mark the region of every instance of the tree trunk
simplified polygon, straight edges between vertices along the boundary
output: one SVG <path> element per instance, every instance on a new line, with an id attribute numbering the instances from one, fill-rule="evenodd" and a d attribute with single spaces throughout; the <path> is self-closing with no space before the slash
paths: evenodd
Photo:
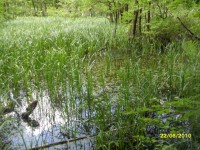
<path id="1" fill-rule="evenodd" d="M 147 31 L 150 31 L 150 27 L 151 13 L 150 9 L 151 5 L 151 2 L 149 2 L 149 7 L 147 17 Z"/>
<path id="2" fill-rule="evenodd" d="M 138 9 L 134 11 L 134 15 L 133 28 L 133 36 L 136 36 L 137 25 L 138 17 L 139 10 Z M 138 5 L 138 0 L 135 0 L 135 5 L 139 6 Z"/>
<path id="3" fill-rule="evenodd" d="M 139 23 L 139 33 L 141 36 L 142 32 L 142 7 L 140 10 Z"/>
<path id="4" fill-rule="evenodd" d="M 44 2 L 44 6 L 45 16 L 47 16 L 47 4 L 48 3 Z"/>
<path id="5" fill-rule="evenodd" d="M 120 12 L 120 16 L 122 20 L 123 17 L 124 7 L 123 7 L 119 10 Z"/>

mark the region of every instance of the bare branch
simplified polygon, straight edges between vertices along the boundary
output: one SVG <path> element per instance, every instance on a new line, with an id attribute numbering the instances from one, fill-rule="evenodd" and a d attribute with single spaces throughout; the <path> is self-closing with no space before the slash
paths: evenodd
<path id="1" fill-rule="evenodd" d="M 193 33 L 182 21 L 178 16 L 177 18 L 180 22 L 183 27 L 196 39 L 200 41 L 200 38 Z"/>

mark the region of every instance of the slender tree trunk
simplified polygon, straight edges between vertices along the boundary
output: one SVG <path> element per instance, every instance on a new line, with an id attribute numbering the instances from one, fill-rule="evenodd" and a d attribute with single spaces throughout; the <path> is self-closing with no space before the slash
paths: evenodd
<path id="1" fill-rule="evenodd" d="M 42 1 L 40 4 L 40 11 L 42 12 L 42 16 L 44 16 L 43 3 Z"/>
<path id="2" fill-rule="evenodd" d="M 115 1 L 113 1 L 114 11 L 114 20 L 116 25 L 118 21 L 118 10 L 116 10 L 116 6 L 117 8 Z"/>
<path id="3" fill-rule="evenodd" d="M 47 16 L 47 4 L 48 3 L 44 2 L 44 6 L 45 16 Z"/>
<path id="4" fill-rule="evenodd" d="M 115 14 L 114 18 L 115 16 L 114 21 L 115 19 L 115 25 L 114 34 L 114 38 L 116 35 L 117 31 L 117 27 L 119 16 L 119 11 L 117 10 L 116 9 L 114 14 Z M 114 3 L 114 8 L 116 8 L 116 3 L 114 1 L 113 5 Z"/>
<path id="5" fill-rule="evenodd" d="M 133 26 L 133 36 L 136 36 L 137 26 L 138 16 L 139 10 L 138 9 L 134 11 L 134 15 Z M 135 0 L 135 5 L 139 6 L 138 5 L 138 0 Z"/>
<path id="6" fill-rule="evenodd" d="M 151 2 L 149 2 L 149 7 L 147 17 L 147 31 L 150 31 L 150 27 L 151 13 L 151 9 L 150 11 L 151 6 Z"/>
<path id="7" fill-rule="evenodd" d="M 142 32 L 142 8 L 140 9 L 139 22 L 139 33 L 141 36 Z"/>
<path id="8" fill-rule="evenodd" d="M 119 10 L 121 19 L 123 18 L 124 7 L 123 7 Z"/>
<path id="9" fill-rule="evenodd" d="M 119 23 L 120 15 L 120 11 L 118 9 L 116 12 L 116 16 L 115 21 L 116 19 L 115 23 Z"/>

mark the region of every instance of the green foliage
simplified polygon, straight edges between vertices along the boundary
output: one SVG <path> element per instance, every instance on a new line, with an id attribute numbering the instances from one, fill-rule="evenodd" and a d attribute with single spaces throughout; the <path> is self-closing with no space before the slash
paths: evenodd
<path id="1" fill-rule="evenodd" d="M 172 37 L 179 33 L 180 26 L 175 17 L 171 16 L 163 20 L 158 17 L 150 23 L 152 27 L 150 33 L 155 36 L 163 34 L 168 36 L 172 41 L 166 48 L 166 53 L 162 54 L 158 53 L 157 45 L 157 41 L 149 40 L 145 37 L 131 42 L 127 36 L 126 32 L 126 26 L 122 25 L 118 25 L 116 34 L 114 34 L 115 26 L 102 18 L 75 19 L 55 18 L 51 17 L 43 18 L 20 18 L 6 23 L 0 37 L 0 47 L 1 51 L 0 56 L 0 75 L 1 95 L 13 88 L 17 94 L 20 90 L 31 92 L 35 90 L 44 91 L 48 91 L 52 103 L 61 104 L 64 111 L 69 118 L 72 108 L 76 110 L 71 113 L 83 122 L 88 134 L 90 134 L 90 124 L 95 124 L 97 135 L 95 140 L 97 149 L 146 149 L 151 146 L 155 149 L 177 149 L 188 145 L 188 149 L 192 147 L 191 145 L 198 145 L 199 133 L 199 117 L 200 69 L 200 62 L 199 43 L 193 41 L 186 38 L 182 41 L 175 41 Z M 195 136 L 191 139 L 160 139 L 159 133 L 168 133 L 168 129 L 170 133 L 190 133 Z M 78 105 L 74 100 L 76 95 L 81 101 Z M 87 113 L 87 119 L 82 118 L 81 112 Z M 179 125 L 189 122 L 189 126 Z"/>
<path id="2" fill-rule="evenodd" d="M 192 41 L 183 41 L 182 45 L 182 49 L 183 48 L 185 53 L 188 58 L 194 58 L 195 60 L 195 57 L 198 52 L 198 44 Z"/>

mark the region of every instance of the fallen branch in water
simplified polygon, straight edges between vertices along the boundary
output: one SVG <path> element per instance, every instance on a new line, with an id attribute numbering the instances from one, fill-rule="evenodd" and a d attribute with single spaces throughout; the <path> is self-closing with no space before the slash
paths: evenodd
<path id="1" fill-rule="evenodd" d="M 180 21 L 180 22 L 183 27 L 196 39 L 200 41 L 200 37 L 197 36 L 185 25 L 179 17 L 176 18 Z"/>
<path id="2" fill-rule="evenodd" d="M 28 150 L 37 150 L 50 147 L 63 144 L 70 142 L 72 142 L 85 139 L 88 138 L 96 136 L 97 134 L 93 135 L 85 136 L 81 137 L 72 139 L 62 141 L 49 144 L 43 145 L 44 146 L 35 147 Z"/>
<path id="3" fill-rule="evenodd" d="M 49 144 L 47 144 L 45 145 L 32 148 L 28 149 L 31 150 L 37 150 L 45 148 L 52 147 L 54 146 L 63 144 L 76 141 L 85 139 L 97 136 L 99 134 L 97 133 L 93 135 L 91 135 L 85 136 L 71 139 L 62 141 Z M 111 129 L 110 131 L 112 132 L 117 131 L 119 130 L 117 129 Z M 122 129 L 126 127 L 124 127 L 119 128 Z"/>

